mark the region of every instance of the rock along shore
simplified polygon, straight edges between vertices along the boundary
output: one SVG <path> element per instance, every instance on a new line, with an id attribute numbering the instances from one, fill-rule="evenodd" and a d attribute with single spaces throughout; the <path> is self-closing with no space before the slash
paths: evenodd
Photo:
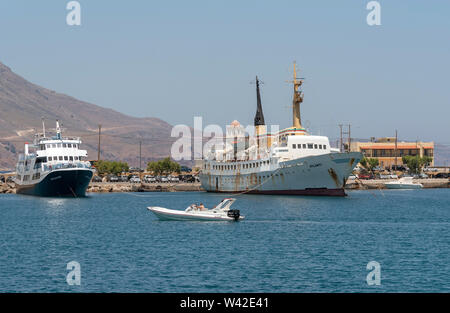
<path id="1" fill-rule="evenodd" d="M 93 192 L 154 192 L 171 192 L 194 191 L 204 191 L 201 187 L 200 183 L 155 183 L 151 184 L 143 183 L 141 184 L 137 183 L 109 183 L 105 182 L 97 183 L 93 183 L 91 182 L 87 190 L 88 193 Z"/>
<path id="2" fill-rule="evenodd" d="M 110 183 L 106 182 L 96 183 L 91 182 L 87 190 L 88 193 L 92 193 L 97 192 L 101 193 L 116 192 L 172 192 L 195 191 L 203 191 L 200 183 L 155 183 L 151 184 L 115 183 Z M 379 189 L 386 189 L 384 183 L 395 180 L 378 179 L 376 180 L 348 180 L 345 189 L 354 190 Z M 444 178 L 442 179 L 415 179 L 414 181 L 422 184 L 426 188 L 450 188 L 450 179 Z M 14 183 L 0 183 L 0 194 L 7 194 L 16 193 L 16 191 Z"/>

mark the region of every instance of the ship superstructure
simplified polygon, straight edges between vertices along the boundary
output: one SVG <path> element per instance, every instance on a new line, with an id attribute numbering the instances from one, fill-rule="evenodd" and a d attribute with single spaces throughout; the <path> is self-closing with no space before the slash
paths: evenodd
<path id="1" fill-rule="evenodd" d="M 25 143 L 24 153 L 19 155 L 19 159 L 16 168 L 16 174 L 14 181 L 16 185 L 17 193 L 40 196 L 64 196 L 83 197 L 89 184 L 94 172 L 89 161 L 87 161 L 87 151 L 80 148 L 81 142 L 80 138 L 76 137 L 62 137 L 60 125 L 56 120 L 56 135 L 51 137 L 46 136 L 44 123 L 42 134 L 36 134 L 33 144 Z"/>
<path id="2" fill-rule="evenodd" d="M 235 121 L 227 128 L 227 142 L 222 149 L 216 147 L 207 154 L 203 160 L 200 178 L 203 188 L 211 192 L 273 194 L 319 195 L 345 196 L 344 188 L 346 180 L 361 159 L 362 154 L 358 152 L 341 152 L 337 149 L 331 147 L 327 136 L 311 136 L 301 124 L 300 111 L 300 105 L 303 101 L 303 93 L 301 89 L 303 80 L 297 78 L 296 70 L 294 62 L 294 77 L 292 81 L 294 87 L 293 106 L 293 126 L 275 133 L 269 133 L 265 124 L 262 109 L 258 78 L 256 78 L 257 96 L 257 110 L 254 121 L 255 131 L 255 139 L 251 140 L 239 122 Z"/>

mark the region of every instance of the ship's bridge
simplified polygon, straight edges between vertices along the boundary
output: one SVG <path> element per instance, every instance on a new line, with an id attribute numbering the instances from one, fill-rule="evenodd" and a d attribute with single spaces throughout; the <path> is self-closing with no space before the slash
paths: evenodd
<path id="1" fill-rule="evenodd" d="M 54 138 L 50 139 L 40 140 L 36 146 L 36 150 L 37 156 L 45 159 L 44 163 L 60 162 L 83 161 L 87 156 L 87 150 L 80 150 L 81 140 L 78 138 L 65 138 L 57 139 Z"/>
<path id="2" fill-rule="evenodd" d="M 280 146 L 273 149 L 272 154 L 273 157 L 278 157 L 282 160 L 289 160 L 303 157 L 316 155 L 329 154 L 331 151 L 328 137 L 324 136 L 314 136 L 308 135 L 302 136 L 293 135 L 289 136 L 286 136 L 284 140 L 282 141 Z"/>

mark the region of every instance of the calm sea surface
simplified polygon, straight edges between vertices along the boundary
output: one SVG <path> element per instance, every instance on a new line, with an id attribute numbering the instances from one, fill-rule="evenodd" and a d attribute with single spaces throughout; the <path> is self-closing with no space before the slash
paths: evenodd
<path id="1" fill-rule="evenodd" d="M 183 209 L 193 202 L 203 202 L 208 208 L 216 204 L 225 196 L 200 192 L 177 193 L 92 194 L 86 199 L 41 198 L 16 195 L 0 195 L 0 292 L 305 292 L 450 292 L 450 189 L 428 189 L 416 191 L 353 191 L 345 198 L 240 195 L 234 206 L 247 218 L 241 222 L 192 222 L 160 221 L 145 208 L 149 205 Z M 66 281 L 67 265 L 72 260 L 81 264 L 81 286 L 69 286 Z M 366 264 L 375 260 L 381 264 L 381 286 L 368 286 Z"/>

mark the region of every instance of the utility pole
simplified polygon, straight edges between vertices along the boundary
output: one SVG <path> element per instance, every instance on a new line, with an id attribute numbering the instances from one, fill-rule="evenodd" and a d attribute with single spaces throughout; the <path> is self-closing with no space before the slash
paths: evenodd
<path id="1" fill-rule="evenodd" d="M 349 123 L 348 125 L 348 152 L 352 151 L 351 150 L 350 146 L 351 144 L 351 127 Z"/>
<path id="2" fill-rule="evenodd" d="M 139 141 L 139 168 L 140 172 L 142 170 L 141 163 L 142 159 L 141 155 L 141 151 L 142 141 Z"/>
<path id="3" fill-rule="evenodd" d="M 350 152 L 351 136 L 351 128 L 350 124 L 346 125 L 348 126 L 348 131 L 343 131 L 343 124 L 339 124 L 340 130 L 340 152 L 343 152 L 344 148 L 343 137 L 343 135 L 348 135 L 347 143 L 348 145 L 346 151 L 346 152 Z"/>
<path id="4" fill-rule="evenodd" d="M 395 147 L 394 151 L 395 161 L 395 168 L 397 171 L 397 150 L 398 134 L 396 129 L 395 134 Z"/>
<path id="5" fill-rule="evenodd" d="M 101 139 L 101 126 L 99 123 L 98 128 L 98 156 L 97 161 L 101 160 L 100 159 L 100 155 Z"/>

